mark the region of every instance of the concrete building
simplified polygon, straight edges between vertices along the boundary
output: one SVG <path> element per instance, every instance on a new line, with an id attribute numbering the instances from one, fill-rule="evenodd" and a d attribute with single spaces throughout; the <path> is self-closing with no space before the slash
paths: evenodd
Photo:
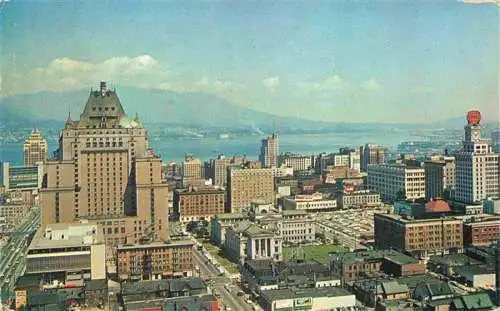
<path id="1" fill-rule="evenodd" d="M 409 167 L 399 164 L 383 164 L 379 165 L 368 165 L 368 171 L 367 182 L 368 188 L 376 192 L 380 193 L 381 199 L 388 202 L 392 202 L 403 199 L 416 199 L 425 197 L 425 173 L 424 168 L 419 168 Z"/>
<path id="2" fill-rule="evenodd" d="M 235 224 L 243 221 L 248 220 L 248 215 L 241 213 L 222 213 L 220 214 L 216 214 L 214 218 L 211 219 L 210 226 L 210 233 L 211 241 L 215 243 L 216 245 L 221 246 L 225 244 L 226 230 L 230 227 Z"/>
<path id="3" fill-rule="evenodd" d="M 381 206 L 382 204 L 380 198 L 380 194 L 369 190 L 359 190 L 355 191 L 342 191 L 338 197 L 338 204 L 339 208 L 344 209 L 354 208 L 373 207 Z"/>
<path id="4" fill-rule="evenodd" d="M 232 158 L 228 158 L 220 154 L 216 159 L 211 159 L 210 162 L 211 176 L 214 185 L 222 187 L 227 187 L 227 172 L 229 166 L 236 166 L 244 164 L 245 158 L 243 157 L 239 157 L 233 156 Z"/>
<path id="5" fill-rule="evenodd" d="M 208 186 L 199 188 L 190 186 L 188 189 L 177 189 L 174 193 L 174 216 L 182 223 L 201 220 L 209 220 L 217 214 L 225 212 L 225 192 L 224 190 Z"/>
<path id="6" fill-rule="evenodd" d="M 103 81 L 98 90 L 91 90 L 86 105 L 77 122 L 68 117 L 59 139 L 59 147 L 55 154 L 55 158 L 47 161 L 41 193 L 42 224 L 71 222 L 82 219 L 86 219 L 99 225 L 103 229 L 107 248 L 108 262 L 112 265 L 115 261 L 115 249 L 118 244 L 129 243 L 138 243 L 140 239 L 157 240 L 168 240 L 168 201 L 169 185 L 162 183 L 161 159 L 148 146 L 146 130 L 137 116 L 132 119 L 127 116 L 121 104 L 116 91 L 108 89 Z"/>
<path id="7" fill-rule="evenodd" d="M 0 233 L 14 230 L 23 224 L 30 212 L 31 206 L 21 197 L 15 197 L 4 200 L 0 199 Z"/>
<path id="8" fill-rule="evenodd" d="M 374 214 L 375 234 L 375 242 L 378 248 L 390 248 L 419 255 L 425 257 L 430 254 L 445 254 L 450 252 L 454 253 L 463 251 L 463 220 L 450 217 L 435 218 L 423 219 L 414 219 L 416 218 L 389 214 Z"/>
<path id="9" fill-rule="evenodd" d="M 316 227 L 314 218 L 312 218 L 310 214 L 305 211 L 301 210 L 285 210 L 280 214 L 282 215 L 281 232 L 282 237 L 284 242 L 297 243 L 304 241 L 314 241 L 315 239 Z M 266 223 L 262 219 L 261 224 Z"/>
<path id="10" fill-rule="evenodd" d="M 29 247 L 26 257 L 26 268 L 25 275 L 32 275 L 41 277 L 45 283 L 52 283 L 55 281 L 68 285 L 83 286 L 87 280 L 106 279 L 106 268 L 105 266 L 106 250 L 101 229 L 96 224 L 80 223 L 74 223 L 70 224 L 64 223 L 59 223 L 43 226 L 38 230 Z"/>
<path id="11" fill-rule="evenodd" d="M 147 244 L 134 244 L 136 245 L 127 244 L 118 246 L 117 253 L 117 273 L 120 280 L 151 280 L 169 278 L 176 278 L 189 277 L 193 275 L 194 267 L 194 242 L 190 240 L 173 240 L 167 243 L 155 242 Z"/>
<path id="12" fill-rule="evenodd" d="M 486 217 L 482 218 L 472 218 L 464 222 L 464 233 L 464 245 L 481 246 L 487 246 L 491 244 L 495 243 L 495 241 L 500 240 L 500 217 Z"/>
<path id="13" fill-rule="evenodd" d="M 31 134 L 26 140 L 23 147 L 24 159 L 24 166 L 34 166 L 38 163 L 45 163 L 47 159 L 48 149 L 47 141 L 42 137 L 38 129 L 34 129 Z"/>
<path id="14" fill-rule="evenodd" d="M 493 151 L 496 153 L 500 153 L 500 130 L 495 130 L 491 132 L 491 136 L 492 142 Z"/>
<path id="15" fill-rule="evenodd" d="M 492 199 L 490 198 L 483 201 L 483 207 L 484 213 L 500 215 L 500 199 Z"/>
<path id="16" fill-rule="evenodd" d="M 426 199 L 430 199 L 434 198 L 443 197 L 445 189 L 455 189 L 456 180 L 455 159 L 454 157 L 445 156 L 438 160 L 425 161 L 424 166 L 425 177 L 426 187 L 425 189 L 426 193 Z"/>
<path id="17" fill-rule="evenodd" d="M 203 169 L 203 165 L 200 159 L 194 158 L 192 154 L 187 154 L 182 164 L 182 172 L 183 182 L 185 186 L 190 185 L 188 184 L 199 182 L 200 180 L 204 180 Z"/>
<path id="18" fill-rule="evenodd" d="M 359 150 L 360 155 L 361 169 L 362 171 L 367 172 L 368 170 L 368 166 L 372 164 L 385 164 L 385 148 L 374 144 L 367 144 L 360 147 L 360 152 Z"/>
<path id="19" fill-rule="evenodd" d="M 278 162 L 279 148 L 279 137 L 274 132 L 272 135 L 261 141 L 261 147 L 260 151 L 259 160 L 264 168 L 277 167 Z"/>
<path id="20" fill-rule="evenodd" d="M 349 154 L 334 154 L 333 156 L 334 160 L 333 165 L 336 166 L 345 166 L 349 167 L 350 159 Z"/>
<path id="21" fill-rule="evenodd" d="M 313 161 L 311 156 L 293 154 L 289 153 L 286 153 L 279 156 L 279 165 L 284 165 L 287 167 L 291 167 L 295 171 L 304 171 L 308 170 L 313 167 Z"/>
<path id="22" fill-rule="evenodd" d="M 337 200 L 332 198 L 326 197 L 325 194 L 317 192 L 318 193 L 298 195 L 294 197 L 288 197 L 283 199 L 283 210 L 304 210 L 308 212 L 325 212 L 332 211 L 337 209 Z"/>
<path id="23" fill-rule="evenodd" d="M 465 127 L 465 135 L 462 148 L 456 155 L 456 184 L 455 199 L 462 202 L 469 203 L 479 202 L 490 197 L 495 198 L 500 198 L 500 177 L 499 154 L 493 152 L 491 139 L 485 139 L 481 137 L 480 115 L 479 111 L 469 111 L 467 115 L 467 124 Z"/>
<path id="24" fill-rule="evenodd" d="M 246 260 L 255 259 L 267 259 L 282 260 L 282 237 L 274 232 L 269 230 L 265 230 L 257 225 L 250 222 L 245 221 L 236 224 L 227 229 L 225 242 L 224 251 L 228 258 L 237 263 L 242 263 Z"/>
<path id="25" fill-rule="evenodd" d="M 275 200 L 274 183 L 274 172 L 272 168 L 248 168 L 240 166 L 241 167 L 228 167 L 228 194 L 228 209 L 232 212 L 240 212 L 245 208 L 249 207 L 252 201 L 256 199 L 260 199 L 272 204 Z"/>
<path id="26" fill-rule="evenodd" d="M 44 167 L 43 164 L 31 166 L 12 165 L 8 162 L 0 162 L 1 173 L 1 180 L 0 184 L 3 184 L 5 188 L 5 192 L 21 190 L 19 191 L 27 191 L 36 190 L 40 188 L 42 184 Z"/>
<path id="27" fill-rule="evenodd" d="M 356 299 L 355 295 L 342 288 L 336 287 L 326 287 L 322 288 L 308 288 L 294 289 L 288 288 L 261 291 L 260 304 L 264 311 L 304 310 L 318 311 L 327 310 L 331 310 L 333 305 L 334 307 L 340 309 L 344 309 L 355 308 L 356 304 Z"/>

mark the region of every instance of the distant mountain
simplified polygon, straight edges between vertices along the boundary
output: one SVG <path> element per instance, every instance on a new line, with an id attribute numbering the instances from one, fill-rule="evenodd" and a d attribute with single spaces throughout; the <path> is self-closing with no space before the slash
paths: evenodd
<path id="1" fill-rule="evenodd" d="M 292 117 L 282 117 L 254 110 L 233 104 L 228 101 L 213 95 L 204 93 L 183 93 L 161 90 L 130 87 L 121 87 L 118 91 L 119 98 L 127 114 L 132 116 L 139 113 L 141 119 L 148 123 L 178 124 L 205 127 L 242 128 L 253 128 L 265 131 L 283 128 L 292 129 L 329 127 L 332 123 L 319 122 Z M 34 94 L 23 94 L 0 99 L 0 122 L 11 122 L 15 121 L 22 122 L 26 120 L 51 120 L 64 121 L 70 111 L 73 119 L 78 119 L 85 105 L 89 94 L 89 90 L 78 90 L 66 92 L 42 92 Z"/>

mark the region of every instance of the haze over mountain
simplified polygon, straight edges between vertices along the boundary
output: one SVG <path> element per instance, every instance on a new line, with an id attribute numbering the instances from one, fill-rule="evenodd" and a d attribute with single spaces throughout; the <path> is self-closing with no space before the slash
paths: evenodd
<path id="1" fill-rule="evenodd" d="M 136 112 L 145 123 L 177 124 L 199 127 L 246 128 L 261 129 L 265 131 L 291 129 L 327 129 L 338 130 L 345 127 L 359 126 L 363 128 L 374 126 L 388 126 L 388 124 L 376 123 L 349 124 L 349 118 L 339 118 L 339 122 L 333 123 L 323 122 L 293 117 L 283 117 L 254 110 L 234 104 L 226 100 L 211 94 L 196 92 L 177 92 L 162 90 L 131 87 L 119 87 L 118 94 L 125 111 L 132 117 Z M 70 111 L 73 119 L 78 119 L 88 97 L 89 92 L 88 88 L 74 91 L 62 92 L 44 92 L 16 95 L 0 99 L 0 122 L 47 121 L 63 122 Z M 431 126 L 436 128 L 445 127 L 457 128 L 463 125 L 463 116 L 444 120 Z M 429 126 L 428 124 L 391 124 L 397 128 Z M 333 111 L 325 111 L 325 113 L 336 113 Z"/>

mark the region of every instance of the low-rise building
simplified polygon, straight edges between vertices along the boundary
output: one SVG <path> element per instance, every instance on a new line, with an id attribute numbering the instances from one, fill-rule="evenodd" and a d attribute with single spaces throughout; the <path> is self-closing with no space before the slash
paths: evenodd
<path id="1" fill-rule="evenodd" d="M 343 191 L 338 197 L 338 206 L 342 209 L 354 208 L 365 207 L 376 207 L 381 205 L 382 203 L 380 198 L 380 194 L 369 190 L 358 190 L 356 191 Z"/>
<path id="2" fill-rule="evenodd" d="M 79 224 L 70 224 L 59 223 L 48 225 L 39 229 L 35 235 L 29 247 L 26 259 L 26 268 L 25 275 L 31 275 L 40 276 L 47 283 L 57 281 L 66 285 L 83 286 L 86 281 L 102 279 L 106 279 L 105 258 L 105 247 L 102 236 L 102 232 L 97 225 L 83 223 Z"/>
<path id="3" fill-rule="evenodd" d="M 118 246 L 117 251 L 117 273 L 120 280 L 149 280 L 184 277 L 192 276 L 194 268 L 193 257 L 194 259 L 194 242 L 190 240 L 172 240 L 166 243 L 158 242 L 154 242 L 147 244 L 127 244 Z"/>
<path id="4" fill-rule="evenodd" d="M 367 279 L 354 282 L 350 290 L 355 293 L 357 299 L 367 306 L 374 307 L 377 301 L 388 301 L 406 299 L 410 298 L 410 290 L 406 284 L 401 284 L 396 281 L 387 281 L 375 279 Z"/>
<path id="5" fill-rule="evenodd" d="M 464 245 L 482 246 L 486 246 L 500 239 L 500 217 L 486 217 L 484 218 L 472 218 L 464 222 Z"/>
<path id="6" fill-rule="evenodd" d="M 219 188 L 209 187 L 203 187 L 199 188 L 195 187 L 188 187 L 190 188 L 174 190 L 174 216 L 182 223 L 193 221 L 206 220 L 210 220 L 217 214 L 225 212 L 225 191 Z"/>
<path id="7" fill-rule="evenodd" d="M 453 298 L 455 294 L 448 283 L 442 282 L 441 283 L 423 284 L 418 284 L 414 291 L 413 296 L 416 300 L 424 302 L 434 301 Z"/>
<path id="8" fill-rule="evenodd" d="M 329 269 L 335 274 L 340 275 L 345 282 L 351 281 L 380 274 L 380 272 L 396 276 L 404 276 L 422 274 L 426 272 L 426 266 L 414 258 L 399 252 L 392 250 L 382 250 L 378 251 L 372 251 L 356 252 L 333 254 L 329 254 Z"/>
<path id="9" fill-rule="evenodd" d="M 341 282 L 339 276 L 331 273 L 327 267 L 314 260 L 302 261 L 277 261 L 270 259 L 265 259 L 261 260 L 246 260 L 242 269 L 242 281 L 253 291 L 258 294 L 264 290 L 287 288 L 318 288 L 332 286 L 340 286 Z"/>
<path id="10" fill-rule="evenodd" d="M 334 306 L 337 308 L 354 308 L 356 305 L 356 300 L 355 295 L 342 288 L 338 287 L 325 287 L 321 288 L 305 288 L 297 289 L 287 288 L 261 291 L 260 302 L 261 307 L 266 311 L 302 310 L 320 311 L 321 310 L 330 310 Z"/>
<path id="11" fill-rule="evenodd" d="M 215 244 L 219 246 L 224 245 L 225 241 L 226 233 L 227 228 L 228 228 L 234 224 L 248 219 L 247 215 L 243 213 L 222 213 L 220 214 L 216 214 L 214 218 L 211 219 L 210 226 L 210 233 L 211 241 L 215 243 Z"/>
<path id="12" fill-rule="evenodd" d="M 375 242 L 378 248 L 391 248 L 402 251 L 411 253 L 425 257 L 432 254 L 445 254 L 450 252 L 454 253 L 463 251 L 463 220 L 452 217 L 430 218 L 419 219 L 392 214 L 375 214 L 374 218 L 375 230 Z"/>
<path id="13" fill-rule="evenodd" d="M 282 236 L 274 232 L 263 228 L 251 222 L 242 222 L 232 226 L 227 230 L 224 251 L 230 260 L 238 263 L 242 263 L 246 260 L 253 259 L 269 259 L 282 260 Z"/>
<path id="14" fill-rule="evenodd" d="M 146 281 L 132 282 L 122 282 L 120 294 L 122 307 L 126 311 L 131 310 L 173 310 L 165 308 L 169 303 L 177 301 L 177 299 L 185 299 L 189 300 L 195 297 L 202 297 L 208 294 L 207 287 L 203 280 L 197 277 L 187 277 L 187 278 Z"/>
<path id="15" fill-rule="evenodd" d="M 294 197 L 283 198 L 283 209 L 287 210 L 304 210 L 308 212 L 327 212 L 332 211 L 337 209 L 337 199 L 327 197 L 325 194 L 317 192 L 318 193 L 310 194 L 297 195 Z"/>
<path id="16" fill-rule="evenodd" d="M 493 266 L 483 265 L 474 265 L 469 266 L 455 267 L 455 273 L 458 278 L 463 280 L 468 286 L 476 288 L 494 289 L 496 284 L 495 277 L 495 270 Z"/>

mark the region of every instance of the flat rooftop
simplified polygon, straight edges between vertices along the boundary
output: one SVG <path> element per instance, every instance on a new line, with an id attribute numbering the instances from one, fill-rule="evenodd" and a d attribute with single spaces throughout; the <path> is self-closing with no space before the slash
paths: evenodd
<path id="1" fill-rule="evenodd" d="M 448 216 L 440 217 L 438 215 L 426 214 L 427 218 L 418 218 L 410 217 L 402 215 L 394 214 L 386 214 L 378 213 L 373 217 L 384 218 L 406 224 L 415 223 L 437 222 L 443 220 L 444 222 L 448 222 L 453 221 L 462 222 L 462 220 L 452 216 Z"/>
<path id="2" fill-rule="evenodd" d="M 193 240 L 187 239 L 183 239 L 181 240 L 172 240 L 168 242 L 153 242 L 145 244 L 128 244 L 120 245 L 116 248 L 119 250 L 146 249 L 153 248 L 173 247 L 180 246 L 193 246 L 194 244 Z"/>
<path id="3" fill-rule="evenodd" d="M 266 290 L 261 292 L 261 296 L 268 301 L 272 301 L 289 299 L 300 298 L 305 298 L 312 297 L 310 298 L 323 297 L 328 297 L 351 296 L 355 295 L 342 288 L 336 287 L 323 287 L 321 288 L 303 288 L 294 290 L 290 288 L 279 289 L 271 290 Z"/>
<path id="4" fill-rule="evenodd" d="M 31 242 L 29 250 L 73 247 L 89 246 L 95 244 L 99 244 L 103 243 L 102 235 L 100 233 L 98 229 L 93 233 L 93 228 L 97 228 L 95 224 L 82 223 L 84 224 L 72 223 L 53 223 L 55 224 L 50 224 L 45 227 L 40 227 L 37 231 Z M 45 236 L 47 232 L 51 232 L 49 236 Z"/>

